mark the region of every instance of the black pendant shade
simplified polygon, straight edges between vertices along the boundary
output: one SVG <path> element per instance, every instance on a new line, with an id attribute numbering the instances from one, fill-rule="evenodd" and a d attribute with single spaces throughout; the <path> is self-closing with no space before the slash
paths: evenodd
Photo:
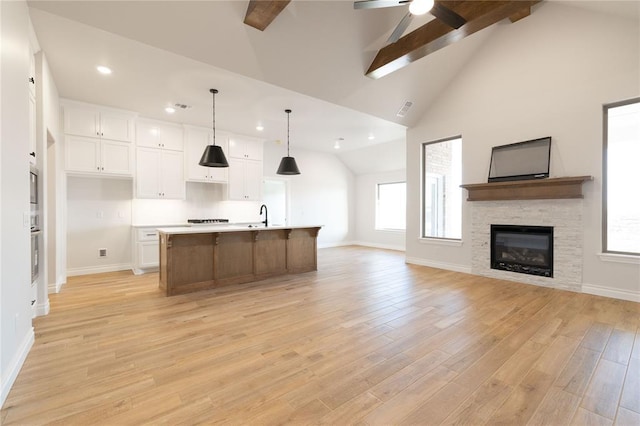
<path id="1" fill-rule="evenodd" d="M 286 108 L 285 113 L 287 113 L 287 156 L 282 158 L 278 169 L 276 174 L 283 175 L 299 175 L 300 172 L 294 157 L 289 156 L 289 116 L 292 111 Z"/>
<path id="2" fill-rule="evenodd" d="M 199 165 L 209 167 L 228 167 L 229 165 L 226 158 L 221 146 L 215 145 L 208 145 L 205 150 L 199 162 Z"/>
<path id="3" fill-rule="evenodd" d="M 276 174 L 285 175 L 296 175 L 301 174 L 299 170 L 294 157 L 286 156 L 281 159 L 279 167 Z"/>
<path id="4" fill-rule="evenodd" d="M 213 107 L 212 114 L 213 145 L 207 145 L 203 154 L 199 162 L 199 165 L 209 167 L 230 167 L 221 146 L 216 145 L 215 120 L 215 94 L 219 93 L 217 89 L 210 89 L 213 99 L 212 103 Z"/>

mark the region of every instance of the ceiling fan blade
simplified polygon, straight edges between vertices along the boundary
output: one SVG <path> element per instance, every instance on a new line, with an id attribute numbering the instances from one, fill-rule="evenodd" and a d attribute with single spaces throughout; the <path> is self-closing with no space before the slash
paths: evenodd
<path id="1" fill-rule="evenodd" d="M 399 40 L 410 24 L 412 20 L 414 15 L 408 12 L 396 27 L 390 36 L 387 41 L 389 44 L 394 43 Z"/>
<path id="2" fill-rule="evenodd" d="M 447 7 L 442 5 L 439 1 L 436 1 L 432 9 L 431 9 L 429 13 L 447 25 L 453 28 L 457 29 L 464 25 L 467 21 L 462 17 L 452 10 Z"/>
<path id="3" fill-rule="evenodd" d="M 404 5 L 410 3 L 411 0 L 360 0 L 354 2 L 354 9 L 370 9 L 381 8 L 394 7 Z"/>

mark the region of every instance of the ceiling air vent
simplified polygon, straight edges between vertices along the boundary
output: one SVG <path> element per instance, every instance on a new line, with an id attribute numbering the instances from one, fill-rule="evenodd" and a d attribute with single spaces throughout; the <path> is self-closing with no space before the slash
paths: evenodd
<path id="1" fill-rule="evenodd" d="M 397 113 L 397 116 L 400 117 L 405 117 L 407 113 L 413 104 L 411 101 L 405 101 L 403 105 L 399 110 Z"/>
<path id="2" fill-rule="evenodd" d="M 178 109 L 186 110 L 191 108 L 191 106 L 184 104 L 179 103 L 175 103 L 174 106 L 177 110 Z"/>

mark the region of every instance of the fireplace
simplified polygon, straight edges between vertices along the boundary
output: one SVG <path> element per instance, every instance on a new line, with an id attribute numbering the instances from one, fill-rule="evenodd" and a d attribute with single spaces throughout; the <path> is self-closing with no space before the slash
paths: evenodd
<path id="1" fill-rule="evenodd" d="M 537 226 L 499 225 L 491 224 L 491 261 L 491 268 L 546 277 L 553 277 L 553 227 Z"/>

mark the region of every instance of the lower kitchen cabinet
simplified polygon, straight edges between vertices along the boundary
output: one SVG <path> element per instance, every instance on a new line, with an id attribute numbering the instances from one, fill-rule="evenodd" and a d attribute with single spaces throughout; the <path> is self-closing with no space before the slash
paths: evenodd
<path id="1" fill-rule="evenodd" d="M 149 148 L 137 148 L 136 186 L 136 198 L 185 199 L 184 156 L 182 152 L 164 150 Z"/>
<path id="2" fill-rule="evenodd" d="M 261 201 L 261 193 L 263 169 L 263 165 L 262 161 L 248 160 L 229 158 L 229 173 L 228 196 L 229 200 L 257 201 Z"/>
<path id="3" fill-rule="evenodd" d="M 141 274 L 147 271 L 157 270 L 159 264 L 159 246 L 158 233 L 155 227 L 143 228 L 135 228 L 134 226 L 133 231 L 134 260 L 133 271 L 136 274 Z"/>

